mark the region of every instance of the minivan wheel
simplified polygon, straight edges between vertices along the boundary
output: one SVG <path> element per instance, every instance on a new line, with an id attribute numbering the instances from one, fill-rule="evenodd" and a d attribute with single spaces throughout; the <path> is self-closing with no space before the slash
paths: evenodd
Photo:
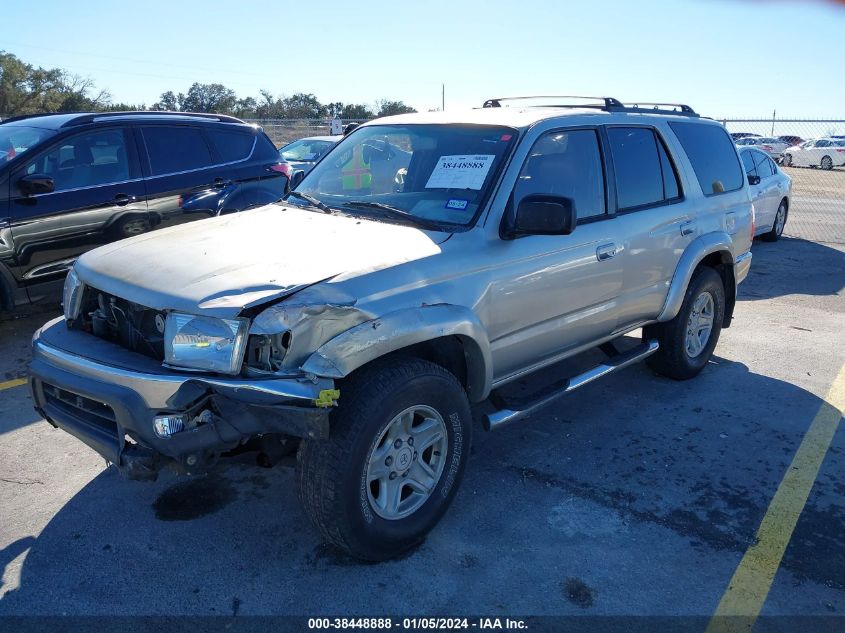
<path id="1" fill-rule="evenodd" d="M 761 235 L 762 239 L 769 242 L 773 242 L 778 240 L 782 234 L 788 217 L 788 210 L 786 201 L 782 200 L 778 208 L 775 219 L 773 223 L 772 229 L 768 232 Z"/>
<path id="2" fill-rule="evenodd" d="M 341 396 L 338 407 L 332 411 L 330 438 L 322 440 L 302 439 L 298 454 L 298 484 L 299 496 L 307 514 L 325 539 L 357 558 L 374 561 L 393 558 L 419 543 L 440 519 L 453 499 L 464 471 L 471 443 L 472 418 L 467 397 L 456 377 L 435 363 L 414 358 L 390 358 L 358 371 L 340 384 Z"/>
<path id="3" fill-rule="evenodd" d="M 644 339 L 658 339 L 659 350 L 645 361 L 657 373 L 678 380 L 685 380 L 697 376 L 708 362 L 718 341 L 724 317 L 725 293 L 721 277 L 714 269 L 702 266 L 695 271 L 687 289 L 680 311 L 675 318 L 668 322 L 647 326 L 643 332 Z"/>
<path id="4" fill-rule="evenodd" d="M 825 170 L 831 170 L 833 166 L 831 156 L 823 156 L 820 163 L 821 168 Z"/>

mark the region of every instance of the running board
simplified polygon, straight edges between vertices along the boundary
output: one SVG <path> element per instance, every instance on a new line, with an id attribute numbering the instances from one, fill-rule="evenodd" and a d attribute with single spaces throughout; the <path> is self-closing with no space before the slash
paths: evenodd
<path id="1" fill-rule="evenodd" d="M 658 341 L 652 339 L 626 352 L 616 355 L 609 360 L 583 373 L 570 378 L 564 387 L 547 394 L 519 409 L 503 408 L 492 413 L 486 414 L 484 418 L 484 429 L 490 431 L 519 420 L 530 415 L 568 393 L 644 359 L 657 351 L 659 347 Z"/>

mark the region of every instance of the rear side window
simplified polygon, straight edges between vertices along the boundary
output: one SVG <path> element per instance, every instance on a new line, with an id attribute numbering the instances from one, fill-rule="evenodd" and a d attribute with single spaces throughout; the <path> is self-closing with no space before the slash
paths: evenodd
<path id="1" fill-rule="evenodd" d="M 161 175 L 186 171 L 207 167 L 212 164 L 212 156 L 204 137 L 198 128 L 186 127 L 177 127 L 158 126 L 142 128 L 142 132 L 149 157 L 152 175 Z"/>
<path id="2" fill-rule="evenodd" d="M 226 130 L 208 129 L 206 131 L 210 139 L 222 161 L 226 163 L 244 160 L 252 153 L 255 137 L 254 135 L 242 132 Z"/>
<path id="3" fill-rule="evenodd" d="M 743 185 L 743 172 L 733 144 L 727 132 L 721 126 L 684 122 L 670 122 L 670 126 L 678 138 L 689 159 L 704 195 L 715 195 L 740 189 Z"/>
<path id="4" fill-rule="evenodd" d="M 618 208 L 622 210 L 664 203 L 679 197 L 679 186 L 676 173 L 661 141 L 652 129 L 636 127 L 613 127 L 607 129 L 616 178 Z"/>
<path id="5" fill-rule="evenodd" d="M 256 137 L 256 143 L 253 158 L 257 160 L 268 160 L 276 162 L 280 160 L 278 150 L 269 138 L 261 131 Z"/>
<path id="6" fill-rule="evenodd" d="M 515 206 L 528 194 L 546 194 L 567 197 L 573 201 L 577 219 L 588 218 L 604 215 L 605 211 L 604 177 L 597 135 L 594 130 L 572 130 L 547 133 L 538 139 L 532 148 L 521 170 L 514 193 Z"/>
<path id="7" fill-rule="evenodd" d="M 774 175 L 774 166 L 768 156 L 761 152 L 754 151 L 754 161 L 757 173 L 761 178 L 766 178 Z"/>

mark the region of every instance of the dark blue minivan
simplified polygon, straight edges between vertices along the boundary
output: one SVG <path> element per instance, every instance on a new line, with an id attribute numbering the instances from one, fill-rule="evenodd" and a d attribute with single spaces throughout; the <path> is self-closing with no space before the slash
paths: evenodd
<path id="1" fill-rule="evenodd" d="M 59 300 L 64 276 L 75 259 L 85 251 L 113 241 L 165 227 L 276 202 L 289 190 L 290 166 L 281 159 L 275 146 L 261 129 L 225 115 L 159 112 L 115 112 L 107 113 L 35 115 L 4 120 L 0 125 L 0 309 L 9 310 L 30 303 Z"/>

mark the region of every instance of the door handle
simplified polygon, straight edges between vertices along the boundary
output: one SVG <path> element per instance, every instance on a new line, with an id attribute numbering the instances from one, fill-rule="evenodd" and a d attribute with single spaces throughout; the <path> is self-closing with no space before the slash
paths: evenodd
<path id="1" fill-rule="evenodd" d="M 694 233 L 696 230 L 696 223 L 692 221 L 685 221 L 680 226 L 680 230 L 681 234 L 685 236 Z"/>
<path id="2" fill-rule="evenodd" d="M 214 187 L 217 188 L 222 188 L 232 183 L 231 182 L 230 180 L 225 180 L 222 178 L 218 177 L 214 179 Z"/>
<path id="3" fill-rule="evenodd" d="M 611 259 L 616 256 L 620 249 L 619 249 L 615 243 L 611 243 L 600 246 L 596 249 L 596 256 L 598 261 L 605 261 Z"/>
<path id="4" fill-rule="evenodd" d="M 117 194 L 114 198 L 114 203 L 118 206 L 124 206 L 131 202 L 135 201 L 136 197 L 131 195 L 123 194 Z"/>

